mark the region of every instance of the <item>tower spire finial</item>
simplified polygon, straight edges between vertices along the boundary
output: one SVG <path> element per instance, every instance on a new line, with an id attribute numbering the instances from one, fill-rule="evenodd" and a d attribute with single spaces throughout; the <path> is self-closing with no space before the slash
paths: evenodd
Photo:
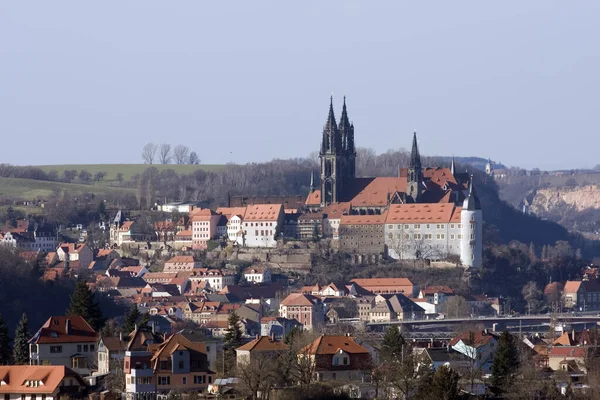
<path id="1" fill-rule="evenodd" d="M 311 171 L 310 188 L 310 193 L 313 193 L 314 191 L 314 171 Z"/>
<path id="2" fill-rule="evenodd" d="M 418 146 L 417 136 L 416 129 L 413 134 L 413 138 L 411 154 L 411 162 L 410 167 L 421 169 L 421 161 Z"/>
<path id="3" fill-rule="evenodd" d="M 456 170 L 454 154 L 452 156 L 451 167 L 450 167 L 452 175 L 456 174 L 455 173 L 455 169 Z"/>

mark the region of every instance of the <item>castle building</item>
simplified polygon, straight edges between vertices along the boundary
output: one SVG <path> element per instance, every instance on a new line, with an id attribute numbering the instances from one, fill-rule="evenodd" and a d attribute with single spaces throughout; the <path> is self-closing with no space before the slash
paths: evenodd
<path id="1" fill-rule="evenodd" d="M 354 134 L 354 125 L 350 121 L 344 97 L 341 120 L 337 124 L 331 99 L 327 119 L 323 129 L 320 153 L 320 189 L 316 189 L 312 175 L 310 189 L 305 205 L 309 212 L 321 216 L 325 222 L 330 221 L 329 213 L 333 210 L 343 210 L 340 215 L 335 215 L 339 220 L 338 230 L 326 223 L 323 235 L 337 241 L 341 249 L 353 254 L 383 255 L 397 259 L 449 260 L 458 258 L 465 267 L 480 267 L 482 258 L 482 209 L 470 175 L 457 172 L 454 159 L 449 167 L 422 167 L 416 131 L 413 135 L 409 168 L 399 168 L 397 176 L 383 177 L 356 177 L 356 156 Z"/>

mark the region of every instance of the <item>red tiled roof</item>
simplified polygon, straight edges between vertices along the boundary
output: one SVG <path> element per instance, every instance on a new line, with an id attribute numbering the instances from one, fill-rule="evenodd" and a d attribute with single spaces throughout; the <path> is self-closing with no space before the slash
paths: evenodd
<path id="1" fill-rule="evenodd" d="M 351 282 L 355 283 L 364 288 L 367 288 L 377 286 L 409 286 L 414 284 L 407 278 L 362 278 L 358 279 L 352 279 Z"/>
<path id="2" fill-rule="evenodd" d="M 564 292 L 567 293 L 576 293 L 579 289 L 582 282 L 580 281 L 567 281 L 564 287 Z"/>
<path id="3" fill-rule="evenodd" d="M 256 205 L 251 205 L 247 207 L 245 216 L 243 221 L 276 221 L 281 213 L 282 213 L 283 207 L 281 204 L 260 204 Z"/>
<path id="4" fill-rule="evenodd" d="M 36 344 L 53 343 L 66 343 L 93 342 L 97 341 L 97 335 L 93 328 L 80 316 L 55 316 L 49 318 L 40 329 L 29 342 Z M 67 335 L 67 321 L 70 321 L 70 329 Z"/>
<path id="5" fill-rule="evenodd" d="M 563 346 L 556 346 L 549 349 L 548 356 L 551 357 L 565 357 L 584 358 L 586 354 L 585 348 L 581 347 Z"/>
<path id="6" fill-rule="evenodd" d="M 322 335 L 300 351 L 304 354 L 319 355 L 330 355 L 334 354 L 340 350 L 350 354 L 368 354 L 368 350 L 355 342 L 354 338 L 346 336 L 334 335 Z"/>
<path id="7" fill-rule="evenodd" d="M 478 331 L 479 332 L 464 332 L 459 335 L 453 339 L 449 342 L 449 346 L 454 346 L 461 341 L 466 345 L 471 346 L 475 348 L 485 345 L 491 341 L 494 337 L 491 335 Z M 471 339 L 473 342 L 471 345 Z"/>
<path id="8" fill-rule="evenodd" d="M 308 294 L 298 293 L 292 293 L 286 297 L 283 301 L 281 301 L 280 305 L 287 306 L 311 306 L 317 304 L 320 300 L 316 297 L 312 295 Z"/>
<path id="9" fill-rule="evenodd" d="M 284 343 L 280 341 L 274 340 L 268 336 L 262 336 L 247 343 L 237 348 L 236 350 L 243 351 L 284 351 L 290 347 Z"/>
<path id="10" fill-rule="evenodd" d="M 321 201 L 321 191 L 319 190 L 315 190 L 311 193 L 309 193 L 305 202 L 305 205 L 320 205 Z"/>
<path id="11" fill-rule="evenodd" d="M 397 223 L 427 223 L 431 224 L 440 223 L 447 223 L 451 222 L 460 223 L 461 207 L 457 207 L 450 203 L 435 203 L 433 204 L 392 204 L 389 209 L 385 223 L 390 224 Z"/>
<path id="12" fill-rule="evenodd" d="M 11 393 L 18 394 L 46 394 L 50 395 L 55 392 L 66 377 L 72 378 L 78 382 L 80 386 L 86 386 L 81 377 L 70 369 L 64 366 L 36 365 L 13 365 L 9 366 L 0 366 L 0 381 L 2 381 L 0 388 L 0 394 L 4 393 L 7 394 Z M 27 381 L 33 381 L 42 382 L 41 384 L 33 385 L 26 384 Z"/>

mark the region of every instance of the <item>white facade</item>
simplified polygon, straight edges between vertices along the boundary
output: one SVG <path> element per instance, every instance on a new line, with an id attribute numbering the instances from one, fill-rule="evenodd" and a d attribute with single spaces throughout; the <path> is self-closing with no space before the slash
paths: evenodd
<path id="1" fill-rule="evenodd" d="M 76 343 L 62 343 L 58 343 L 30 344 L 30 364 L 35 365 L 62 365 L 72 369 L 79 374 L 83 376 L 91 374 L 92 366 L 97 362 L 97 350 L 96 343 L 84 342 Z"/>
<path id="2" fill-rule="evenodd" d="M 17 234 L 13 235 L 11 232 L 7 232 L 2 240 L 2 244 L 12 247 L 19 248 L 26 250 L 48 252 L 55 251 L 57 244 L 56 236 L 48 236 L 35 233 L 27 233 L 23 235 Z"/>
<path id="3" fill-rule="evenodd" d="M 268 247 L 273 248 L 277 246 L 276 237 L 279 227 L 278 220 L 272 221 L 252 221 L 243 223 L 245 236 L 244 237 L 244 245 L 248 247 Z"/>
<path id="4" fill-rule="evenodd" d="M 260 283 L 271 282 L 271 272 L 269 268 L 260 269 L 250 268 L 244 272 L 244 277 L 247 282 L 256 283 Z"/>
<path id="5" fill-rule="evenodd" d="M 234 242 L 238 243 L 239 245 L 243 245 L 242 218 L 238 215 L 234 215 L 230 217 L 227 223 L 227 232 L 228 240 Z"/>
<path id="6" fill-rule="evenodd" d="M 218 291 L 222 290 L 226 286 L 235 284 L 235 274 L 224 274 L 219 270 L 209 270 L 206 272 L 199 272 L 189 278 L 192 282 L 194 281 L 207 282 L 212 289 Z"/>
<path id="7" fill-rule="evenodd" d="M 462 224 L 445 222 L 447 223 L 438 223 L 386 224 L 384 228 L 385 242 L 388 249 L 388 255 L 395 259 L 415 259 L 419 258 L 433 260 L 438 260 L 445 259 L 451 255 L 460 256 L 461 250 L 461 243 L 463 239 L 462 228 Z"/>
<path id="8" fill-rule="evenodd" d="M 466 266 L 477 268 L 482 267 L 482 253 L 483 249 L 482 240 L 482 210 L 467 210 L 463 208 L 461 215 L 461 223 L 462 227 L 461 232 L 462 236 L 460 256 L 461 256 L 461 263 Z"/>

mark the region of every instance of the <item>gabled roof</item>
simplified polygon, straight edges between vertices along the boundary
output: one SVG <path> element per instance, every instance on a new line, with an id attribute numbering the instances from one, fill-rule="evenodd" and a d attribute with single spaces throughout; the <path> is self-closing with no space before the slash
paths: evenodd
<path id="1" fill-rule="evenodd" d="M 486 334 L 480 331 L 475 332 L 464 332 L 460 334 L 449 342 L 449 346 L 453 346 L 457 345 L 461 341 L 466 345 L 472 347 L 477 348 L 487 344 L 492 340 L 495 340 L 494 336 L 490 334 Z"/>
<path id="2" fill-rule="evenodd" d="M 582 282 L 580 281 L 567 281 L 565 284 L 564 289 L 564 293 L 576 293 L 579 289 L 581 285 Z"/>
<path id="3" fill-rule="evenodd" d="M 130 334 L 130 339 L 126 347 L 126 351 L 147 351 L 150 344 L 163 343 L 163 338 L 159 335 L 153 332 L 150 328 L 146 327 L 139 327 Z"/>
<path id="4" fill-rule="evenodd" d="M 121 340 L 120 337 L 116 336 L 108 336 L 106 337 L 101 337 L 101 339 L 100 339 L 106 348 L 111 352 L 124 352 L 126 348 L 127 344 L 127 342 Z"/>
<path id="5" fill-rule="evenodd" d="M 368 350 L 356 343 L 354 338 L 340 335 L 321 335 L 319 338 L 301 350 L 301 353 L 315 355 L 332 355 L 341 350 L 349 354 L 369 354 Z"/>
<path id="6" fill-rule="evenodd" d="M 168 339 L 161 344 L 153 348 L 153 354 L 151 359 L 155 369 L 157 368 L 157 362 L 161 359 L 171 356 L 175 351 L 186 351 L 206 354 L 207 352 L 205 343 L 201 342 L 193 342 L 189 340 L 183 335 L 180 333 L 176 333 L 168 338 Z"/>
<path id="7" fill-rule="evenodd" d="M 268 336 L 263 336 L 252 340 L 252 341 L 241 346 L 236 349 L 238 351 L 258 351 L 256 352 L 265 351 L 285 351 L 290 347 L 284 343 L 280 341 L 274 340 Z"/>
<path id="8" fill-rule="evenodd" d="M 81 386 L 87 386 L 80 376 L 65 366 L 27 365 L 13 365 L 9 366 L 0 366 L 0 394 L 7 394 L 11 393 L 20 394 L 52 394 L 58 389 L 62 381 L 67 377 L 75 379 Z M 27 385 L 27 381 L 36 381 L 42 383 L 37 385 Z"/>
<path id="9" fill-rule="evenodd" d="M 321 191 L 319 190 L 314 190 L 313 192 L 309 193 L 305 202 L 305 205 L 320 205 L 321 201 Z"/>
<path id="10" fill-rule="evenodd" d="M 280 305 L 287 306 L 312 306 L 319 303 L 320 299 L 314 296 L 309 294 L 296 293 L 292 293 L 287 297 L 282 301 L 281 301 Z"/>
<path id="11" fill-rule="evenodd" d="M 165 262 L 165 264 L 177 264 L 192 263 L 199 262 L 192 256 L 186 256 L 182 255 L 180 256 L 175 256 Z"/>
<path id="12" fill-rule="evenodd" d="M 549 357 L 563 357 L 584 358 L 586 355 L 586 348 L 582 347 L 562 346 L 556 346 L 549 349 L 548 354 Z"/>
<path id="13" fill-rule="evenodd" d="M 58 343 L 97 342 L 97 335 L 93 328 L 80 316 L 54 316 L 49 318 L 33 337 L 28 341 L 35 344 Z M 69 325 L 69 331 L 67 334 L 67 325 Z"/>

